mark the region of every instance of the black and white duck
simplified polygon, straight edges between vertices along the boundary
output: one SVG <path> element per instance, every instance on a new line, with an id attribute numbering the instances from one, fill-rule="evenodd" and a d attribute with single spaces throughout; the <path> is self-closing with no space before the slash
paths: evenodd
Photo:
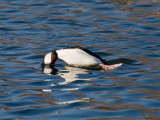
<path id="1" fill-rule="evenodd" d="M 52 51 L 52 52 L 45 55 L 42 62 L 44 64 L 54 64 L 56 62 L 57 58 L 58 58 L 64 61 L 69 65 L 71 66 L 82 67 L 86 67 L 95 66 L 100 67 L 105 70 L 111 70 L 118 67 L 122 65 L 122 63 L 121 63 L 110 65 L 103 59 L 101 57 L 94 53 L 89 50 L 82 47 L 69 47 L 71 48 L 66 48 Z"/>

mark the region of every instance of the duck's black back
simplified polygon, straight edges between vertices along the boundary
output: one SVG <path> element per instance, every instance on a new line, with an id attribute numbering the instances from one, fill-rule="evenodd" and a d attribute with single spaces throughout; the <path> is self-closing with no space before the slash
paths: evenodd
<path id="1" fill-rule="evenodd" d="M 79 47 L 75 46 L 76 47 L 69 47 L 64 49 L 70 49 L 77 48 L 82 50 L 95 57 L 102 61 L 104 65 L 105 64 L 108 65 L 108 63 L 106 61 L 96 54 L 85 48 L 81 47 L 77 46 Z"/>

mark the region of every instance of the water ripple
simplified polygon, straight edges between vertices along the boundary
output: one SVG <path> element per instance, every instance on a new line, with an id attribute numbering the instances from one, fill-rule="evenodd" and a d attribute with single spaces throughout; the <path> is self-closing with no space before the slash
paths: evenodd
<path id="1" fill-rule="evenodd" d="M 123 1 L 113 0 L 80 0 L 76 1 L 72 0 L 65 1 L 53 0 L 31 0 L 27 1 L 23 0 L 6 0 L 0 2 L 0 57 L 0 115 L 2 120 L 32 119 L 39 120 L 43 119 L 47 120 L 78 119 L 90 119 L 94 120 L 107 119 L 116 119 L 120 120 L 137 119 L 151 119 L 158 120 L 160 116 L 160 98 L 159 94 L 160 90 L 159 80 L 160 64 L 160 51 L 159 32 L 160 24 L 159 19 L 160 15 L 159 11 L 160 5 L 158 0 L 149 0 L 136 1 L 127 0 Z M 46 66 L 42 67 L 41 62 L 45 54 L 55 49 L 59 49 L 70 46 L 82 46 L 93 51 L 112 64 L 119 62 L 123 63 L 122 67 L 109 71 L 103 71 L 80 68 L 70 67 L 60 60 L 57 61 L 54 67 Z"/>

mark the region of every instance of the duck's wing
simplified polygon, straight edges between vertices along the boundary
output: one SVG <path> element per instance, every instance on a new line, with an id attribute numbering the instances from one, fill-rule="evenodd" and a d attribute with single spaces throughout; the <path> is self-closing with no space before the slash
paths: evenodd
<path id="1" fill-rule="evenodd" d="M 65 49 L 67 49 L 71 48 L 69 49 L 78 48 L 84 51 L 93 56 L 97 58 L 101 61 L 103 62 L 101 63 L 108 65 L 108 63 L 102 58 L 95 53 L 94 53 L 91 51 L 85 48 L 77 46 L 73 47 L 69 47 Z"/>

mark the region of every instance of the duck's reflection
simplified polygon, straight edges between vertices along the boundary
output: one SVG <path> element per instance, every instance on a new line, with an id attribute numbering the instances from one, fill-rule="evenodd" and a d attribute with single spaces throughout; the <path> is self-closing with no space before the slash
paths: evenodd
<path id="1" fill-rule="evenodd" d="M 51 75 L 55 74 L 59 76 L 64 79 L 65 79 L 65 81 L 61 83 L 58 84 L 60 85 L 64 85 L 74 81 L 82 79 L 85 80 L 91 80 L 87 78 L 82 77 L 84 78 L 79 78 L 79 75 L 85 74 L 89 74 L 86 69 L 80 68 L 75 67 L 65 66 L 65 69 L 58 71 L 58 70 L 54 68 L 55 67 L 50 65 L 46 65 L 42 67 L 43 69 L 42 73 L 43 72 L 45 74 Z M 54 86 L 54 84 L 50 85 L 53 86 Z"/>
<path id="2" fill-rule="evenodd" d="M 59 76 L 64 79 L 64 82 L 63 82 L 56 84 L 51 84 L 52 87 L 53 86 L 60 85 L 64 85 L 64 86 L 74 81 L 79 80 L 91 80 L 84 75 L 90 74 L 89 73 L 87 69 L 73 67 L 67 66 L 63 66 L 66 68 L 64 69 L 58 70 L 54 68 L 54 66 L 49 65 L 45 65 L 41 67 L 43 68 L 42 71 L 45 75 L 46 74 L 50 75 L 55 74 Z M 71 94 L 71 95 L 73 94 L 78 97 L 77 98 L 75 101 L 75 99 L 73 100 L 72 98 L 68 100 L 62 101 L 58 101 L 58 100 L 53 101 L 55 97 L 54 98 L 54 93 L 52 96 L 53 91 L 56 91 L 55 90 L 54 88 L 54 90 L 50 87 L 49 89 L 45 89 L 41 90 L 44 92 L 42 92 L 45 98 L 45 101 L 43 102 L 48 102 L 50 104 L 54 104 L 59 105 L 75 103 L 84 102 L 89 102 L 90 100 L 90 98 L 86 98 L 85 94 L 83 92 L 77 91 L 78 87 L 73 87 L 69 88 L 66 86 L 67 87 L 63 87 L 59 90 L 64 91 L 69 91 L 71 92 L 66 92 L 66 94 Z M 44 80 L 47 81 L 49 80 Z"/>
<path id="3" fill-rule="evenodd" d="M 42 65 L 42 73 L 50 75 L 56 74 L 58 70 L 56 68 L 55 69 L 53 65 Z"/>

